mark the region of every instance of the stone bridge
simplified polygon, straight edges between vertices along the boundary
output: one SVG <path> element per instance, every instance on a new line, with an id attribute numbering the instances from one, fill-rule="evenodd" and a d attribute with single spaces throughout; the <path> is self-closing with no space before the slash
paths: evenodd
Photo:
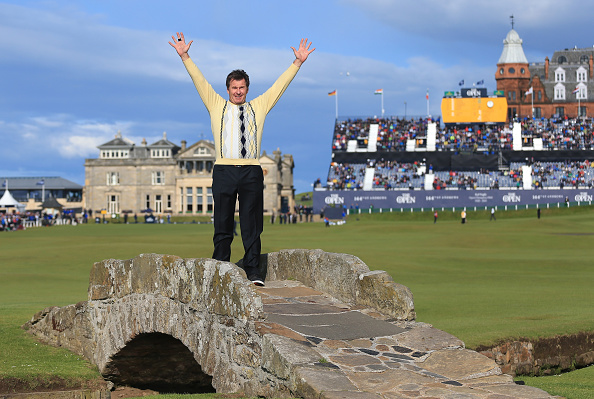
<path id="1" fill-rule="evenodd" d="M 372 271 L 359 259 L 351 255 L 328 253 L 318 250 L 284 250 L 261 256 L 267 284 L 263 289 L 252 285 L 241 268 L 231 263 L 205 259 L 184 259 L 170 255 L 142 254 L 131 260 L 105 260 L 94 264 L 91 271 L 87 301 L 68 306 L 47 308 L 37 314 L 24 327 L 43 342 L 70 349 L 96 365 L 104 378 L 117 386 L 123 385 L 162 392 L 195 393 L 205 392 L 240 393 L 245 396 L 323 398 L 338 397 L 369 398 L 417 396 L 475 398 L 542 398 L 551 396 L 542 391 L 518 385 L 487 357 L 466 349 L 460 340 L 429 325 L 415 322 L 413 296 L 408 288 L 395 282 L 384 271 Z"/>

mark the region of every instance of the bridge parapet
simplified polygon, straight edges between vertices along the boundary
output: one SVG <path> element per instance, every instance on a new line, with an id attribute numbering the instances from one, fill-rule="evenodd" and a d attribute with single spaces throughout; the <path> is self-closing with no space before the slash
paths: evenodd
<path id="1" fill-rule="evenodd" d="M 132 294 L 157 295 L 185 304 L 193 309 L 245 320 L 260 318 L 262 313 L 262 302 L 239 268 L 232 264 L 204 258 L 186 259 L 170 255 L 142 254 L 130 260 L 110 259 L 95 263 L 91 271 L 88 297 L 88 301 L 107 300 L 118 300 Z"/>
<path id="2" fill-rule="evenodd" d="M 384 271 L 370 271 L 367 265 L 357 257 L 352 255 L 339 253 L 330 253 L 319 250 L 287 249 L 265 255 L 261 263 L 267 266 L 267 279 L 274 280 L 286 280 L 295 279 L 310 287 L 329 294 L 346 303 L 373 308 L 382 313 L 397 320 L 406 320 L 413 321 L 416 317 L 412 293 L 408 287 L 394 282 L 391 276 Z"/>

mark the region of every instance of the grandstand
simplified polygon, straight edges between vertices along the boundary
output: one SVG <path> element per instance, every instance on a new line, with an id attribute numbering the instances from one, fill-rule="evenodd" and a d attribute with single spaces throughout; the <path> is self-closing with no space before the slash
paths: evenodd
<path id="1" fill-rule="evenodd" d="M 572 202 L 589 202 L 594 194 L 594 157 L 593 118 L 570 119 L 566 118 L 516 120 L 508 124 L 487 124 L 445 125 L 436 120 L 425 118 L 401 119 L 391 118 L 343 119 L 336 121 L 332 141 L 332 159 L 325 184 L 319 182 L 314 189 L 314 211 L 318 212 L 328 205 L 338 205 L 349 208 L 425 208 L 481 206 L 502 206 L 510 204 L 531 205 Z"/>

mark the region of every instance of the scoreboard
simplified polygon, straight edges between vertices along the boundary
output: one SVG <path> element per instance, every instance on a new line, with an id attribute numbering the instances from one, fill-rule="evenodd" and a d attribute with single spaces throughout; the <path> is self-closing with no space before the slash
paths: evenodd
<path id="1" fill-rule="evenodd" d="M 505 97 L 443 97 L 441 105 L 441 109 L 442 119 L 444 123 L 505 123 L 507 114 L 507 101 Z"/>

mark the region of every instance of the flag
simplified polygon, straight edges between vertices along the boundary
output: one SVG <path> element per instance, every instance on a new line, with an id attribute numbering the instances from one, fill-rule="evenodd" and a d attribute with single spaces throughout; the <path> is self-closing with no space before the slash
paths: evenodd
<path id="1" fill-rule="evenodd" d="M 377 89 L 379 90 L 375 90 L 374 94 L 383 94 L 383 89 Z"/>
<path id="2" fill-rule="evenodd" d="M 475 84 L 478 85 L 484 85 L 484 79 L 479 81 Z"/>
<path id="3" fill-rule="evenodd" d="M 579 86 L 578 88 L 577 86 L 573 91 L 572 93 L 575 94 L 579 92 L 580 90 Z"/>
<path id="4" fill-rule="evenodd" d="M 533 87 L 529 87 L 531 88 L 527 91 L 525 93 L 526 96 L 532 94 L 533 92 Z"/>
<path id="5" fill-rule="evenodd" d="M 426 96 L 426 100 L 429 100 L 429 91 L 427 90 Z"/>
<path id="6" fill-rule="evenodd" d="M 336 90 L 333 91 L 328 93 L 328 96 L 335 96 L 337 94 Z"/>
<path id="7" fill-rule="evenodd" d="M 39 181 L 35 184 L 40 185 L 44 185 L 45 181 L 44 183 L 44 179 L 43 179 Z"/>
<path id="8" fill-rule="evenodd" d="M 5 179 L 2 185 L 2 187 L 6 187 L 7 185 L 7 180 Z"/>
<path id="9" fill-rule="evenodd" d="M 464 84 L 464 80 L 462 80 L 459 82 L 459 86 L 463 86 Z"/>

